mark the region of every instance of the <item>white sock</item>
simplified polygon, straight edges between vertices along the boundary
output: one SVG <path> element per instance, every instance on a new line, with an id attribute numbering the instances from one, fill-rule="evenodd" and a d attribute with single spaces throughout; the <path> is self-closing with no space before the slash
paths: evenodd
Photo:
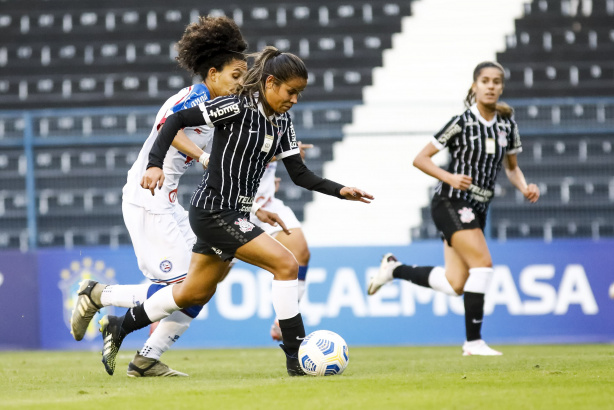
<path id="1" fill-rule="evenodd" d="M 112 306 L 130 308 L 135 307 L 143 303 L 147 298 L 147 292 L 151 284 L 142 284 L 140 285 L 108 285 L 103 291 L 101 295 L 101 302 L 103 306 Z"/>
<path id="2" fill-rule="evenodd" d="M 445 275 L 445 269 L 438 266 L 433 268 L 429 274 L 428 281 L 431 288 L 438 291 L 445 293 L 452 296 L 458 296 L 450 284 Z"/>
<path id="3" fill-rule="evenodd" d="M 468 292 L 485 294 L 490 284 L 494 271 L 493 267 L 478 267 L 476 268 L 469 269 L 469 277 L 466 282 L 464 287 L 464 291 Z"/>
<path id="4" fill-rule="evenodd" d="M 298 303 L 298 279 L 286 281 L 274 280 L 272 282 L 272 292 L 271 296 L 274 309 L 279 320 L 283 320 L 292 318 L 299 314 Z"/>
<path id="5" fill-rule="evenodd" d="M 298 280 L 298 301 L 300 302 L 305 292 L 306 288 L 306 281 L 304 280 Z"/>
<path id="6" fill-rule="evenodd" d="M 156 328 L 145 343 L 140 353 L 143 356 L 154 359 L 159 360 L 162 354 L 171 347 L 189 327 L 191 322 L 194 319 L 180 311 L 175 311 L 169 316 L 161 320 Z"/>
<path id="7" fill-rule="evenodd" d="M 172 292 L 174 285 L 168 285 L 152 295 L 152 296 L 143 303 L 144 310 L 148 317 L 152 322 L 156 322 L 171 315 L 172 313 L 181 309 L 181 308 L 177 306 L 173 297 Z"/>

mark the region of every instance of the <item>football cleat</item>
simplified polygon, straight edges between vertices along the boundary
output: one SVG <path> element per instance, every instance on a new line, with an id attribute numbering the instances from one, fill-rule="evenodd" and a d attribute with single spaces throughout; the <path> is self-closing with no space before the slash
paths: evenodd
<path id="1" fill-rule="evenodd" d="M 401 264 L 392 253 L 386 253 L 382 259 L 379 270 L 370 280 L 367 288 L 368 295 L 372 295 L 376 293 L 383 285 L 393 280 L 393 272 L 395 268 L 401 265 Z"/>
<path id="2" fill-rule="evenodd" d="M 71 333 L 76 341 L 82 340 L 92 319 L 97 312 L 103 307 L 101 301 L 101 295 L 103 290 L 107 285 L 101 284 L 92 280 L 83 280 L 80 284 L 78 291 L 78 297 L 70 319 L 71 327 Z"/>
<path id="3" fill-rule="evenodd" d="M 301 367 L 298 358 L 298 349 L 295 351 L 289 350 L 284 344 L 280 344 L 281 349 L 283 350 L 286 355 L 286 366 L 288 375 L 293 377 L 296 376 L 302 376 L 306 375 L 306 374 Z"/>
<path id="4" fill-rule="evenodd" d="M 117 354 L 126 335 L 121 328 L 123 321 L 123 317 L 120 317 L 105 315 L 99 322 L 103 340 L 102 361 L 108 374 L 113 375 L 115 368 L 115 363 Z"/>
<path id="5" fill-rule="evenodd" d="M 480 339 L 479 340 L 469 341 L 465 341 L 462 348 L 463 352 L 463 356 L 497 356 L 502 355 L 502 353 L 491 348 L 486 344 L 487 343 Z"/>
<path id="6" fill-rule="evenodd" d="M 172 377 L 179 376 L 186 377 L 189 375 L 170 368 L 165 364 L 156 359 L 144 357 L 137 350 L 137 353 L 132 361 L 129 363 L 127 373 L 128 377 Z"/>
<path id="7" fill-rule="evenodd" d="M 270 334 L 273 340 L 278 341 L 282 341 L 282 335 L 281 330 L 279 326 L 279 322 L 276 318 L 274 322 L 271 326 L 270 333 Z"/>

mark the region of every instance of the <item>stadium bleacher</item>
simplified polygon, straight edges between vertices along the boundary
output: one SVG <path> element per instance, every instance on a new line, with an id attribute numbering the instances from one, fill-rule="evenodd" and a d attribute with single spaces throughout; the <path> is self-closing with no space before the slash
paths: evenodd
<path id="1" fill-rule="evenodd" d="M 320 173 L 324 162 L 332 160 L 332 144 L 342 138 L 342 125 L 351 121 L 352 107 L 362 99 L 362 89 L 372 81 L 372 68 L 381 64 L 383 50 L 390 47 L 392 34 L 401 30 L 401 18 L 410 13 L 410 2 L 394 0 L 384 2 L 323 0 L 294 2 L 236 0 L 230 3 L 213 6 L 189 0 L 179 0 L 171 4 L 158 0 L 136 5 L 117 0 L 103 2 L 55 0 L 37 2 L 35 7 L 16 1 L 5 1 L 8 6 L 0 10 L 0 33 L 5 41 L 0 46 L 0 147 L 0 172 L 3 182 L 0 192 L 0 215 L 3 227 L 0 247 L 57 246 L 71 248 L 78 245 L 116 245 L 130 243 L 121 215 L 121 190 L 127 173 L 150 129 L 158 107 L 167 98 L 195 80 L 176 65 L 174 45 L 187 24 L 206 14 L 230 16 L 239 24 L 252 52 L 270 44 L 304 58 L 309 70 L 309 87 L 292 113 L 299 139 L 317 146 L 307 154 L 310 168 Z M 311 193 L 294 187 L 282 166 L 278 171 L 284 181 L 279 196 L 290 205 L 302 220 L 304 202 L 311 200 Z M 202 173 L 196 171 L 185 174 L 179 194 L 180 200 L 186 204 Z M 35 215 L 34 231 L 27 215 Z M 31 155 L 33 164 L 28 165 L 26 155 Z M 33 175 L 28 185 L 25 180 L 28 173 Z M 36 231 L 36 238 L 27 237 Z"/>

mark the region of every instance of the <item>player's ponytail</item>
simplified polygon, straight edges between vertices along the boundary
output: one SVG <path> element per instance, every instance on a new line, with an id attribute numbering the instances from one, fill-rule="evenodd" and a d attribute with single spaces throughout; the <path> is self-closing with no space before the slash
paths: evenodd
<path id="1" fill-rule="evenodd" d="M 254 63 L 246 74 L 240 94 L 248 96 L 253 103 L 257 100 L 263 104 L 266 112 L 273 112 L 265 98 L 256 98 L 256 94 L 260 97 L 265 95 L 266 80 L 270 76 L 274 76 L 274 81 L 278 84 L 289 81 L 295 78 L 302 78 L 306 80 L 308 76 L 307 70 L 302 60 L 294 54 L 283 52 L 272 46 L 267 46 L 261 52 L 252 54 L 248 56 L 255 58 Z"/>
<path id="2" fill-rule="evenodd" d="M 482 70 L 489 67 L 496 68 L 500 70 L 502 74 L 502 79 L 504 82 L 504 75 L 505 71 L 502 65 L 496 62 L 490 61 L 486 61 L 478 64 L 475 68 L 473 72 L 473 83 L 476 83 Z M 513 108 L 506 103 L 498 102 L 496 105 L 496 110 L 502 118 L 510 118 L 513 114 Z M 475 103 L 475 95 L 472 85 L 469 89 L 466 97 L 464 102 L 467 109 Z"/>

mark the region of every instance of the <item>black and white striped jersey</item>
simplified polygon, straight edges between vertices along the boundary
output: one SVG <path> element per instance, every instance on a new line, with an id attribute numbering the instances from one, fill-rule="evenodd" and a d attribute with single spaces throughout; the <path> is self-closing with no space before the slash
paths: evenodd
<path id="1" fill-rule="evenodd" d="M 482 117 L 475 104 L 461 115 L 453 117 L 434 137 L 432 142 L 439 151 L 449 147 L 450 159 L 448 171 L 453 174 L 463 174 L 472 177 L 472 184 L 466 192 L 453 188 L 449 185 L 440 181 L 436 189 L 437 194 L 451 198 L 463 199 L 469 201 L 477 210 L 485 212 L 494 194 L 495 181 L 505 155 L 516 154 L 522 151 L 521 143 L 517 125 L 513 118 L 505 118 L 497 114 L 491 121 L 487 121 Z"/>
<path id="2" fill-rule="evenodd" d="M 340 191 L 343 186 L 313 174 L 302 162 L 294 128 L 290 116 L 286 113 L 266 116 L 261 105 L 253 103 L 248 97 L 231 95 L 204 102 L 195 107 L 179 111 L 168 118 L 150 152 L 148 168 L 152 166 L 160 167 L 177 131 L 183 127 L 207 124 L 215 129 L 208 167 L 199 186 L 191 198 L 191 205 L 208 210 L 230 209 L 246 213 L 250 212 L 259 184 L 267 165 L 273 157 L 283 161 L 292 179 L 297 185 L 341 198 Z"/>

